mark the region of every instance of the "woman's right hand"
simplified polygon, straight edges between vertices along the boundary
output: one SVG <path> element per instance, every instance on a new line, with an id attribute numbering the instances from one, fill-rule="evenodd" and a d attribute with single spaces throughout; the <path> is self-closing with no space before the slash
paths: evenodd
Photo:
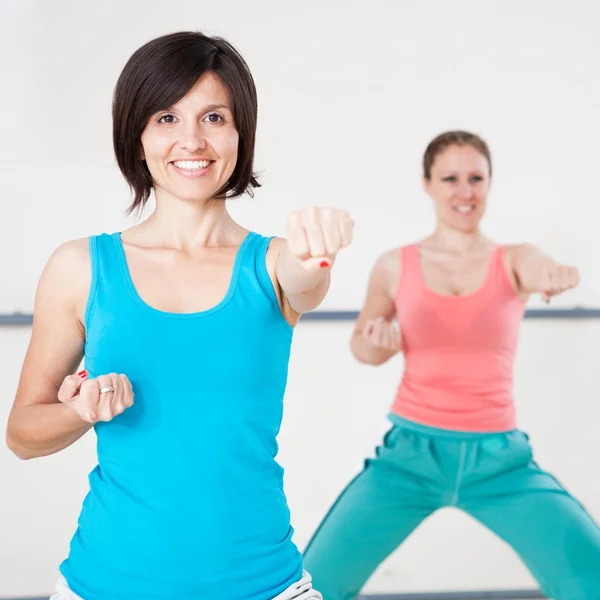
<path id="1" fill-rule="evenodd" d="M 399 329 L 395 323 L 387 320 L 383 317 L 380 317 L 366 321 L 362 329 L 362 336 L 369 346 L 378 350 L 385 350 L 395 354 L 400 351 L 402 346 L 401 341 L 401 335 Z"/>
<path id="2" fill-rule="evenodd" d="M 131 384 L 126 375 L 113 373 L 102 375 L 94 379 L 87 379 L 87 371 L 81 371 L 80 373 L 67 376 L 64 380 L 58 392 L 58 400 L 73 409 L 83 421 L 93 424 L 101 421 L 108 422 L 134 404 L 134 395 Z"/>

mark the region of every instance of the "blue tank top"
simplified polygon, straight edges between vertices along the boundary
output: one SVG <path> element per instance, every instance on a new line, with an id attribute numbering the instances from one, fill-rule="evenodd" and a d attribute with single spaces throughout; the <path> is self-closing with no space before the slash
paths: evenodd
<path id="1" fill-rule="evenodd" d="M 136 397 L 133 406 L 109 422 L 96 424 L 98 463 L 89 476 L 90 489 L 84 501 L 69 555 L 59 568 L 73 591 L 86 600 L 270 600 L 302 576 L 302 558 L 292 539 L 289 509 L 283 488 L 283 470 L 275 460 L 293 331 L 282 315 L 264 260 L 270 239 L 250 232 L 237 253 L 229 289 L 220 304 L 199 313 L 179 314 L 158 311 L 144 302 L 134 288 L 119 233 L 90 237 L 92 281 L 86 313 L 85 365 L 90 378 L 114 372 L 128 375 Z"/>

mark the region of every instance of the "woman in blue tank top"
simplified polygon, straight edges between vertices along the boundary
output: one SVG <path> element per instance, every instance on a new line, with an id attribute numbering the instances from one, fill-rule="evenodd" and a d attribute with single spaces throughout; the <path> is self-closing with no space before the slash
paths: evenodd
<path id="1" fill-rule="evenodd" d="M 53 598 L 95 600 L 254 600 L 319 598 L 302 566 L 302 558 L 292 540 L 290 515 L 283 489 L 283 470 L 275 460 L 293 328 L 302 313 L 318 306 L 326 294 L 336 253 L 351 242 L 353 225 L 346 211 L 313 207 L 293 213 L 287 221 L 287 238 L 267 238 L 242 228 L 227 212 L 225 199 L 237 197 L 259 186 L 253 172 L 257 103 L 254 81 L 244 60 L 226 40 L 185 31 L 154 39 L 137 50 L 124 67 L 116 86 L 113 104 L 113 137 L 117 162 L 134 195 L 130 210 L 142 209 L 153 192 L 157 208 L 146 220 L 126 231 L 67 242 L 55 251 L 41 276 L 36 297 L 32 335 L 7 430 L 8 445 L 21 459 L 49 455 L 68 447 L 93 427 L 97 436 L 98 463 L 89 476 L 90 485 Z M 85 356 L 85 370 L 74 374 Z"/>

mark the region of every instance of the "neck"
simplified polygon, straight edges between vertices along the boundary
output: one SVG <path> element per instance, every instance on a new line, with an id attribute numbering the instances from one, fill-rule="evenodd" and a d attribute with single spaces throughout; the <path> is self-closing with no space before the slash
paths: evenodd
<path id="1" fill-rule="evenodd" d="M 201 247 L 238 245 L 246 230 L 236 223 L 228 212 L 225 199 L 195 202 L 181 200 L 157 190 L 155 211 L 139 228 L 146 236 L 163 245 L 180 250 L 186 250 Z"/>
<path id="2" fill-rule="evenodd" d="M 442 224 L 438 224 L 437 228 L 433 234 L 426 239 L 429 243 L 440 249 L 458 253 L 467 253 L 476 250 L 489 242 L 479 229 L 467 232 L 450 228 Z"/>

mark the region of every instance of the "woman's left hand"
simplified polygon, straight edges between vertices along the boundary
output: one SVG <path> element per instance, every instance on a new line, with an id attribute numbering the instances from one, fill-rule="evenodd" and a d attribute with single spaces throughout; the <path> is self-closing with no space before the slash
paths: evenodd
<path id="1" fill-rule="evenodd" d="M 579 284 L 579 273 L 577 268 L 573 266 L 555 264 L 550 266 L 542 268 L 542 271 L 540 275 L 541 279 L 542 297 L 545 302 L 549 302 L 552 297 L 575 287 Z"/>
<path id="2" fill-rule="evenodd" d="M 290 254 L 294 256 L 307 271 L 311 271 L 321 268 L 331 267 L 338 252 L 349 245 L 352 239 L 354 224 L 348 212 L 344 210 L 318 207 L 309 207 L 292 213 L 287 219 L 287 243 Z"/>
<path id="3" fill-rule="evenodd" d="M 518 280 L 521 291 L 528 294 L 535 293 L 540 293 L 545 302 L 549 302 L 552 297 L 575 287 L 579 284 L 579 270 L 573 266 L 560 264 L 533 246 L 526 244 L 515 248 L 514 261 L 515 274 Z"/>

